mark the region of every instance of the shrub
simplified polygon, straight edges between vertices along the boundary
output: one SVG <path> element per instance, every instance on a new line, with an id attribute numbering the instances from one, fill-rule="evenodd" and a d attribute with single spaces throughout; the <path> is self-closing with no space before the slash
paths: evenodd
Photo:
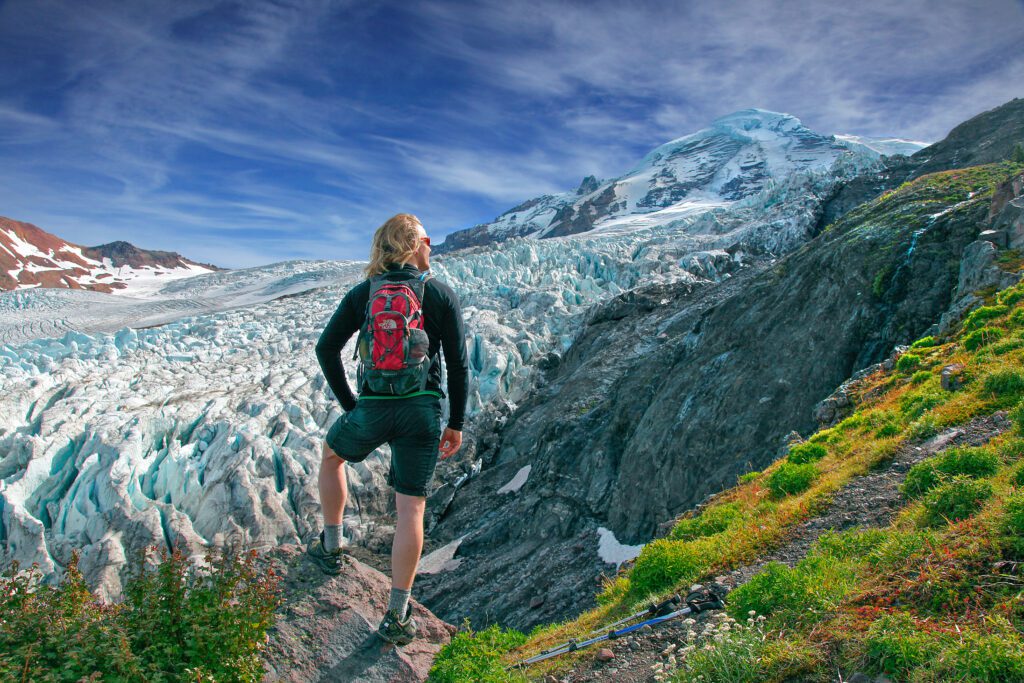
<path id="1" fill-rule="evenodd" d="M 824 680 L 829 672 L 822 673 L 823 659 L 816 650 L 802 639 L 782 639 L 767 633 L 758 625 L 737 623 L 729 630 L 706 640 L 705 644 L 688 654 L 681 662 L 679 673 L 673 680 L 682 681 L 700 681 L 704 683 L 761 683 L 765 681 L 800 680 Z"/>
<path id="2" fill-rule="evenodd" d="M 912 385 L 918 385 L 924 382 L 933 377 L 932 372 L 925 370 L 915 372 L 910 379 Z"/>
<path id="3" fill-rule="evenodd" d="M 67 567 L 65 577 L 57 586 L 44 585 L 37 564 L 22 572 L 16 561 L 0 578 L 0 681 L 74 681 L 96 673 L 123 680 L 143 680 L 143 661 L 130 647 L 123 626 L 119 621 L 120 606 L 103 606 L 95 600 L 78 569 L 76 556 Z"/>
<path id="4" fill-rule="evenodd" d="M 906 435 L 910 440 L 924 440 L 932 437 L 939 433 L 941 428 L 935 417 L 927 413 L 911 423 L 907 428 Z"/>
<path id="5" fill-rule="evenodd" d="M 849 559 L 858 560 L 872 552 L 888 539 L 889 533 L 880 529 L 852 529 L 838 533 L 831 531 L 824 532 L 809 552 L 809 555 L 833 558 L 840 561 Z"/>
<path id="6" fill-rule="evenodd" d="M 1024 340 L 1018 339 L 1011 339 L 991 345 L 991 354 L 998 356 L 1004 355 L 1010 352 L 1024 347 Z"/>
<path id="7" fill-rule="evenodd" d="M 997 294 L 996 299 L 998 303 L 1008 306 L 1012 306 L 1024 299 L 1024 287 L 1016 286 L 1002 290 L 1002 291 Z"/>
<path id="8" fill-rule="evenodd" d="M 742 518 L 739 503 L 734 502 L 706 508 L 697 517 L 680 519 L 668 536 L 673 539 L 687 541 L 720 533 Z"/>
<path id="9" fill-rule="evenodd" d="M 1014 431 L 1018 434 L 1024 434 L 1024 402 L 1022 402 L 1017 404 L 1013 409 L 1009 411 L 1008 416 L 1014 426 Z"/>
<path id="10" fill-rule="evenodd" d="M 940 653 L 932 661 L 929 673 L 937 680 L 981 681 L 995 683 L 1024 680 L 1024 643 L 1019 635 L 1005 619 L 996 617 L 988 620 L 994 627 L 990 633 L 981 633 L 971 628 L 964 629 L 956 640 L 949 639 Z"/>
<path id="11" fill-rule="evenodd" d="M 817 475 L 817 469 L 813 463 L 799 464 L 785 462 L 769 476 L 767 484 L 774 497 L 780 498 L 802 492 L 809 488 L 812 482 Z"/>
<path id="12" fill-rule="evenodd" d="M 865 641 L 867 662 L 874 673 L 882 673 L 902 679 L 906 678 L 911 671 L 926 666 L 933 658 L 938 651 L 940 645 L 936 637 L 922 631 L 911 616 L 903 613 L 895 613 L 879 618 L 869 627 Z"/>
<path id="13" fill-rule="evenodd" d="M 926 336 L 917 340 L 911 344 L 911 349 L 919 349 L 933 347 L 937 345 L 937 342 L 933 336 Z"/>
<path id="14" fill-rule="evenodd" d="M 912 467 L 908 472 L 904 482 L 901 487 L 901 493 L 910 498 L 918 497 L 954 476 L 965 476 L 974 478 L 991 476 L 997 472 L 1000 466 L 999 457 L 989 449 L 984 447 L 965 447 L 963 448 L 951 448 L 941 455 L 929 459 Z"/>
<path id="15" fill-rule="evenodd" d="M 862 425 L 865 421 L 864 416 L 858 413 L 850 416 L 841 421 L 835 428 L 842 431 L 849 431 Z"/>
<path id="16" fill-rule="evenodd" d="M 738 619 L 744 617 L 752 610 L 790 626 L 815 621 L 828 611 L 834 608 L 855 585 L 854 563 L 837 560 L 833 557 L 819 555 L 806 557 L 792 569 L 779 562 L 768 563 L 761 572 L 729 594 L 728 612 Z"/>
<path id="17" fill-rule="evenodd" d="M 941 485 L 928 494 L 924 501 L 924 512 L 922 521 L 928 526 L 939 526 L 946 523 L 966 519 L 980 510 L 985 501 L 991 497 L 993 492 L 992 486 L 988 482 L 975 480 L 968 477 L 959 476 L 954 478 L 949 482 Z"/>
<path id="18" fill-rule="evenodd" d="M 1004 369 L 993 372 L 984 378 L 983 386 L 986 393 L 996 396 L 1003 402 L 1010 402 L 1015 403 L 1024 398 L 1024 372 L 1013 369 Z"/>
<path id="19" fill-rule="evenodd" d="M 930 390 L 919 390 L 909 393 L 900 399 L 900 412 L 910 421 L 915 420 L 935 407 L 943 403 L 948 399 L 948 395 L 944 392 L 940 392 L 931 388 Z"/>
<path id="20" fill-rule="evenodd" d="M 888 438 L 900 434 L 901 430 L 900 426 L 895 423 L 888 423 L 880 427 L 876 432 L 876 436 L 880 438 Z"/>
<path id="21" fill-rule="evenodd" d="M 903 353 L 896 362 L 896 370 L 902 374 L 907 374 L 917 369 L 921 363 L 921 358 L 919 355 L 911 353 Z"/>
<path id="22" fill-rule="evenodd" d="M 1015 438 L 1010 438 L 999 445 L 997 449 L 997 453 L 1001 461 L 1005 463 L 1010 463 L 1015 462 L 1024 456 L 1024 440 Z"/>
<path id="23" fill-rule="evenodd" d="M 836 432 L 835 428 L 825 428 L 813 434 L 808 438 L 808 442 L 813 443 L 829 443 L 841 440 L 841 437 Z"/>
<path id="24" fill-rule="evenodd" d="M 1004 503 L 1002 527 L 1003 532 L 1011 535 L 1024 536 L 1024 493 L 1019 493 L 1008 497 Z M 1018 478 L 1024 470 L 1017 472 Z"/>
<path id="25" fill-rule="evenodd" d="M 496 624 L 482 631 L 475 633 L 467 628 L 458 634 L 440 650 L 430 671 L 429 680 L 438 683 L 461 683 L 465 681 L 477 681 L 481 683 L 503 683 L 516 680 L 523 680 L 521 676 L 514 676 L 505 670 L 502 660 L 502 656 L 525 642 L 526 637 L 523 633 L 513 630 L 504 631 Z"/>
<path id="26" fill-rule="evenodd" d="M 751 482 L 755 480 L 761 475 L 761 471 L 751 471 L 738 476 L 738 484 L 745 484 Z"/>
<path id="27" fill-rule="evenodd" d="M 711 561 L 719 554 L 721 545 L 714 536 L 688 541 L 681 541 L 664 538 L 656 540 L 644 546 L 634 565 L 630 575 L 630 589 L 634 596 L 641 597 L 667 590 L 679 584 L 691 585 L 709 570 Z"/>
<path id="28" fill-rule="evenodd" d="M 602 590 L 598 595 L 596 599 L 599 605 L 606 605 L 618 603 L 624 599 L 630 591 L 630 582 L 628 578 L 623 576 L 618 576 L 613 580 L 607 581 Z"/>
<path id="29" fill-rule="evenodd" d="M 795 445 L 791 447 L 787 456 L 787 460 L 791 463 L 798 464 L 804 464 L 820 460 L 827 455 L 827 449 L 822 445 L 818 443 L 804 442 Z"/>
<path id="30" fill-rule="evenodd" d="M 145 556 L 124 586 L 124 602 L 106 606 L 93 598 L 77 569 L 76 557 L 58 587 L 42 586 L 37 568 L 20 575 L 15 564 L 0 581 L 0 679 L 24 679 L 46 681 L 87 679 L 99 670 L 110 680 L 154 680 L 165 681 L 204 680 L 261 681 L 264 671 L 259 655 L 279 601 L 275 572 L 257 566 L 255 552 L 238 557 L 225 554 L 208 556 L 206 568 L 192 566 L 180 551 L 163 555 L 155 569 L 145 569 Z"/>
<path id="31" fill-rule="evenodd" d="M 1013 474 L 1011 478 L 1011 483 L 1015 486 L 1020 487 L 1024 487 L 1024 466 L 1019 466 Z"/>
<path id="32" fill-rule="evenodd" d="M 900 491 L 905 497 L 913 499 L 925 494 L 940 483 L 941 475 L 938 471 L 933 458 L 915 465 L 909 470 L 903 483 L 900 487 Z"/>
<path id="33" fill-rule="evenodd" d="M 1009 307 L 1005 305 L 997 305 L 995 306 L 982 306 L 976 309 L 966 317 L 963 327 L 965 331 L 971 331 L 983 327 L 986 322 L 1004 315 L 1009 312 Z"/>
<path id="34" fill-rule="evenodd" d="M 973 351 L 998 340 L 1003 336 L 1003 332 L 1000 328 L 987 327 L 983 327 L 967 334 L 963 340 L 963 344 L 966 349 Z"/>
<path id="35" fill-rule="evenodd" d="M 865 557 L 868 563 L 877 568 L 895 567 L 904 563 L 912 556 L 926 552 L 936 541 L 935 532 L 925 529 L 919 530 L 903 530 L 887 533 L 885 538 Z"/>
<path id="36" fill-rule="evenodd" d="M 1020 327 L 1024 326 L 1024 308 L 1018 308 L 1009 316 L 1008 323 L 1013 327 Z"/>

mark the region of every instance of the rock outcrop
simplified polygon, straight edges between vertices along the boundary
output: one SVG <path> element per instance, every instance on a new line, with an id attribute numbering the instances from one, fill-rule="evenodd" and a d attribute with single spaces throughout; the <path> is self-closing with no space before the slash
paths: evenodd
<path id="1" fill-rule="evenodd" d="M 413 614 L 419 629 L 419 636 L 409 645 L 396 647 L 379 639 L 375 632 L 384 615 L 390 590 L 390 580 L 383 574 L 351 556 L 346 556 L 342 575 L 328 578 L 307 560 L 299 546 L 284 546 L 273 554 L 271 564 L 283 576 L 284 602 L 279 611 L 264 657 L 268 671 L 264 682 L 305 683 L 315 681 L 326 683 L 405 683 L 425 680 L 437 651 L 453 637 L 456 629 L 439 619 L 417 602 L 413 601 Z"/>

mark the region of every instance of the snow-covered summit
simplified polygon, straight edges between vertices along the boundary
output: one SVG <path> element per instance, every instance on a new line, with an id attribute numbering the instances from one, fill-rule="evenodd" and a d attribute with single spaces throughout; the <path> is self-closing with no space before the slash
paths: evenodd
<path id="1" fill-rule="evenodd" d="M 709 127 L 665 143 L 652 150 L 622 176 L 601 182 L 587 176 L 576 191 L 533 198 L 507 211 L 492 222 L 450 234 L 440 249 L 445 251 L 497 242 L 516 237 L 548 238 L 590 232 L 602 233 L 613 224 L 616 232 L 643 229 L 667 223 L 698 210 L 708 210 L 747 200 L 800 174 L 836 175 L 839 166 L 857 170 L 875 162 L 882 154 L 905 153 L 924 147 L 923 143 L 826 135 L 814 132 L 792 115 L 753 108 L 738 111 L 716 119 Z"/>

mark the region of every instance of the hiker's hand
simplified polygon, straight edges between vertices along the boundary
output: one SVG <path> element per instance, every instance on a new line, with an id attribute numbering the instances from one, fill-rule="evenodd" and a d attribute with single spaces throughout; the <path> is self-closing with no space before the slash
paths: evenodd
<path id="1" fill-rule="evenodd" d="M 458 451 L 461 446 L 462 440 L 462 432 L 449 428 L 445 428 L 441 438 L 439 449 L 441 459 L 446 459 L 452 456 Z"/>

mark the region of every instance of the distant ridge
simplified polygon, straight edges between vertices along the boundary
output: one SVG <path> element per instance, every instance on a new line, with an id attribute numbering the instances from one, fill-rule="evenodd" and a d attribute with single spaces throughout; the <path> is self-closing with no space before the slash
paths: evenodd
<path id="1" fill-rule="evenodd" d="M 123 240 L 92 247 L 87 247 L 71 243 L 32 224 L 0 216 L 0 290 L 7 291 L 40 287 L 90 290 L 109 293 L 131 293 L 139 288 L 151 289 L 153 284 L 222 270 L 216 266 L 192 261 L 174 252 L 143 250 Z"/>

